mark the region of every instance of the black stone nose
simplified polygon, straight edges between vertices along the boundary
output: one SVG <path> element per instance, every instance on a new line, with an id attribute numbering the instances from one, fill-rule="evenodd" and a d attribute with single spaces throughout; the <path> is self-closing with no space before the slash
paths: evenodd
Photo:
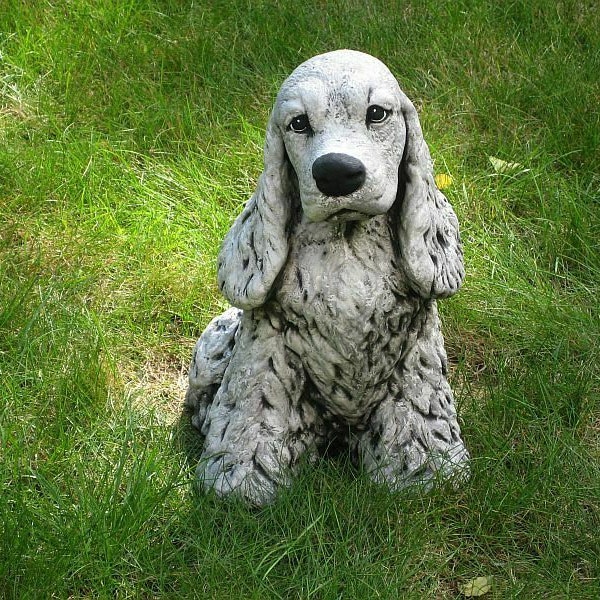
<path id="1" fill-rule="evenodd" d="M 340 153 L 328 153 L 315 160 L 312 167 L 312 173 L 318 188 L 322 193 L 328 196 L 345 196 L 350 194 L 360 188 L 364 183 L 366 176 L 366 170 L 364 164 L 356 158 L 346 154 Z"/>

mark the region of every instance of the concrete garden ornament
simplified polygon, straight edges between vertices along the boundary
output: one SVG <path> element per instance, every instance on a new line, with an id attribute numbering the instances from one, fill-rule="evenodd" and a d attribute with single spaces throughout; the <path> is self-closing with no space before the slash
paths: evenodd
<path id="1" fill-rule="evenodd" d="M 448 201 L 435 186 L 430 156 L 415 109 L 387 68 L 378 60 L 361 52 L 342 50 L 317 56 L 300 65 L 282 85 L 267 127 L 263 170 L 257 189 L 225 237 L 218 259 L 218 285 L 233 307 L 212 321 L 198 340 L 191 364 L 186 402 L 193 412 L 192 422 L 206 438 L 198 474 L 204 486 L 220 495 L 236 494 L 259 506 L 273 500 L 279 487 L 289 485 L 299 461 L 314 458 L 333 441 L 346 443 L 351 456 L 373 479 L 396 490 L 415 483 L 431 485 L 437 477 L 465 476 L 469 457 L 462 440 L 447 376 L 447 362 L 435 300 L 456 293 L 464 274 L 457 219 Z"/>

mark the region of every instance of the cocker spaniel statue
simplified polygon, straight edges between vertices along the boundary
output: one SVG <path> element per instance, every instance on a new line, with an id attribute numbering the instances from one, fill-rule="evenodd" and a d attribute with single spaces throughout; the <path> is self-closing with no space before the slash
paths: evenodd
<path id="1" fill-rule="evenodd" d="M 186 403 L 193 413 L 192 422 L 206 438 L 197 473 L 204 486 L 222 496 L 235 493 L 256 506 L 272 502 L 280 486 L 289 486 L 302 458 L 314 458 L 335 440 L 345 443 L 351 456 L 374 481 L 385 483 L 394 491 L 419 482 L 429 488 L 437 478 L 464 478 L 468 470 L 468 453 L 462 441 L 451 389 L 447 380 L 447 362 L 435 299 L 454 295 L 465 275 L 457 219 L 448 201 L 435 185 L 429 150 L 423 138 L 417 112 L 387 67 L 372 55 L 342 49 L 314 57 L 296 68 L 280 89 L 267 127 L 263 171 L 255 192 L 226 235 L 218 259 L 218 285 L 233 307 L 211 321 L 196 344 L 190 369 Z"/>

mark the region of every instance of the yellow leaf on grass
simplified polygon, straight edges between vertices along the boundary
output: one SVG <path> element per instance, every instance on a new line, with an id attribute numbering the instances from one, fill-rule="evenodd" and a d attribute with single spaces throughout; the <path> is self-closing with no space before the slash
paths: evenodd
<path id="1" fill-rule="evenodd" d="M 447 188 L 451 186 L 453 182 L 453 178 L 447 174 L 439 174 L 435 176 L 435 182 L 438 189 L 442 190 Z"/>
<path id="2" fill-rule="evenodd" d="M 488 576 L 484 577 L 478 577 L 471 580 L 461 587 L 461 592 L 464 596 L 469 597 L 476 597 L 481 596 L 489 592 L 492 586 L 492 577 Z"/>
<path id="3" fill-rule="evenodd" d="M 519 163 L 515 162 L 508 162 L 496 157 L 488 156 L 489 160 L 495 172 L 500 173 L 508 173 L 523 169 L 523 165 Z"/>

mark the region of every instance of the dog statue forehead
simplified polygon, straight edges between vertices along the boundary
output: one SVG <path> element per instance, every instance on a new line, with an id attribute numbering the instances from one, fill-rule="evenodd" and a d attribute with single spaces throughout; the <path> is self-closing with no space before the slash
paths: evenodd
<path id="1" fill-rule="evenodd" d="M 355 87 L 362 84 L 367 92 L 378 85 L 385 87 L 389 90 L 400 92 L 397 80 L 385 64 L 378 59 L 368 54 L 359 51 L 343 49 L 317 55 L 300 64 L 287 78 L 283 83 L 278 94 L 277 104 L 282 106 L 287 100 L 294 99 L 298 94 L 299 88 L 307 86 L 325 85 L 330 89 L 338 89 L 342 92 L 345 85 L 351 84 Z"/>
<path id="2" fill-rule="evenodd" d="M 313 73 L 317 76 L 343 76 L 348 74 L 375 79 L 380 77 L 396 81 L 393 75 L 385 64 L 374 56 L 359 51 L 343 49 L 317 55 L 300 64 L 290 75 L 284 84 L 291 82 L 298 77 L 305 77 Z"/>

